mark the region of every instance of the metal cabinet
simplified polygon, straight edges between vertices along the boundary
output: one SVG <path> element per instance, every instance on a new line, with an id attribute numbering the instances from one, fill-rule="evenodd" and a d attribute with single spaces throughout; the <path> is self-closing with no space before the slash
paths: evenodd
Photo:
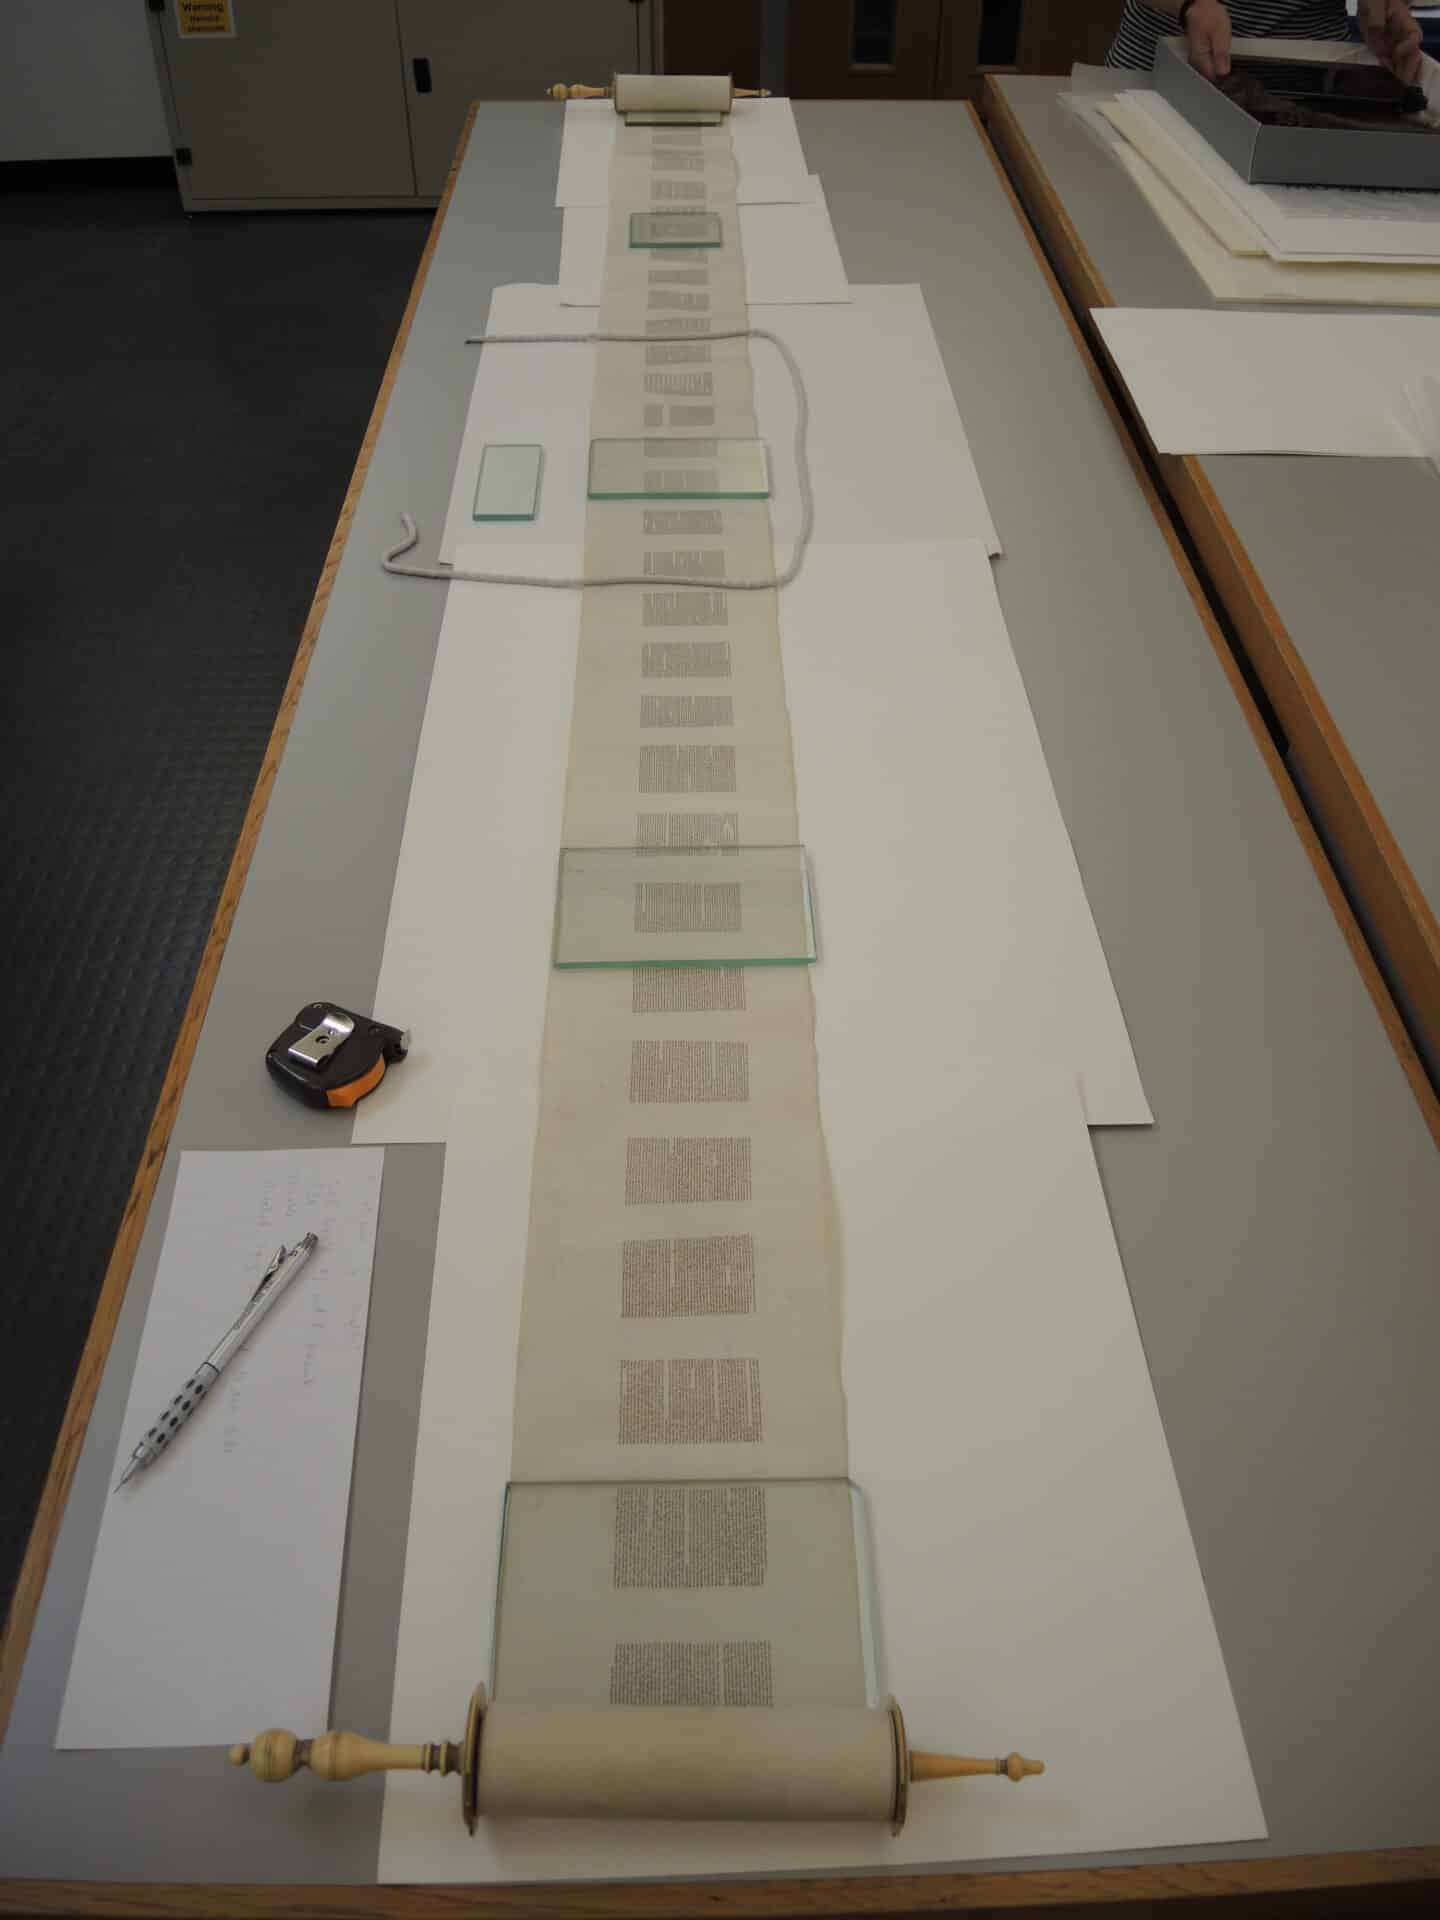
<path id="1" fill-rule="evenodd" d="M 399 0 L 397 10 L 406 68 L 416 191 L 423 198 L 437 197 L 442 190 L 468 105 L 475 97 L 536 99 L 555 82 L 604 82 L 616 71 L 650 71 L 650 4 L 631 0 L 491 0 L 486 4 L 463 4 L 463 0 Z"/>
<path id="2" fill-rule="evenodd" d="M 184 205 L 191 210 L 427 204 L 440 195 L 469 103 L 476 98 L 536 98 L 555 81 L 606 81 L 614 71 L 651 71 L 653 0 L 221 0 L 203 7 L 176 0 L 146 0 Z"/>

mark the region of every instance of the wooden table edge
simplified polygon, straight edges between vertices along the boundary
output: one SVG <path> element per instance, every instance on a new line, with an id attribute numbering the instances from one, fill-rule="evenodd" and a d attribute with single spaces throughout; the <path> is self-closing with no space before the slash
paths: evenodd
<path id="1" fill-rule="evenodd" d="M 139 1920 L 365 1920 L 649 1920 L 686 1920 L 700 1911 L 716 1920 L 767 1920 L 767 1916 L 833 1916 L 1034 1911 L 1122 1914 L 1139 1903 L 1286 1897 L 1286 1914 L 1333 1912 L 1333 1897 L 1342 1892 L 1392 1895 L 1397 1904 L 1410 1892 L 1440 1882 L 1440 1846 L 1361 1852 L 1135 1866 L 989 1872 L 616 1883 L 372 1886 L 143 1884 L 37 1881 L 0 1883 L 0 1914 Z"/>
<path id="2" fill-rule="evenodd" d="M 1140 437 L 1207 569 L 1207 574 L 1322 806 L 1323 817 L 1377 927 L 1385 952 L 1423 1027 L 1440 1049 L 1440 925 L 1197 457 L 1156 454 L 1137 415 L 1126 418 L 1111 397 L 1108 411 L 1128 444 Z M 1079 328 L 1087 359 L 1119 375 L 1087 310 L 1116 304 L 998 84 L 986 78 L 980 108 L 993 147 L 1005 162 L 1030 220 L 1080 309 Z M 1290 805 L 1299 790 L 1271 745 L 1270 765 L 1303 840 L 1434 1141 L 1440 1147 L 1440 1100 L 1308 815 Z M 1230 680 L 1239 698 L 1245 685 L 1237 673 Z"/>
<path id="3" fill-rule="evenodd" d="M 4 1739 L 33 1625 L 81 1449 L 195 1051 L 338 568 L 344 555 L 350 528 L 478 109 L 478 102 L 471 105 L 381 381 L 231 861 L 109 1261 L 65 1413 L 0 1644 L 0 1742 Z"/>
<path id="4" fill-rule="evenodd" d="M 470 1914 L 488 1920 L 621 1920 L 679 1920 L 696 1912 L 752 1920 L 771 1914 L 804 1916 L 1075 1908 L 1119 1911 L 1141 1900 L 1182 1900 L 1242 1894 L 1408 1887 L 1440 1880 L 1439 1846 L 1120 1867 L 753 1880 L 536 1886 L 338 1886 L 25 1880 L 0 1880 L 0 1914 L 200 1920 L 450 1920 Z M 3 1740 L 68 1493 L 193 1055 L 360 494 L 474 122 L 479 102 L 472 103 L 375 402 L 231 864 L 104 1280 L 0 1646 L 0 1736 Z M 1002 166 L 987 142 L 985 148 L 1044 278 L 1118 427 L 1118 413 Z M 1133 468 L 1229 675 L 1237 671 L 1139 457 L 1129 448 Z M 1283 792 L 1287 779 L 1242 681 L 1237 688 Z M 984 141 L 978 114 L 968 102 L 965 110 Z"/>

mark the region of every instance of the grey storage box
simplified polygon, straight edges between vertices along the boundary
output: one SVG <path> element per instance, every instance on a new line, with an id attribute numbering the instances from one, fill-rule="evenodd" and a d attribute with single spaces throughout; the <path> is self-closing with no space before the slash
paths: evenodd
<path id="1" fill-rule="evenodd" d="M 1418 189 L 1440 189 L 1440 133 L 1264 126 L 1191 66 L 1183 39 L 1167 38 L 1158 42 L 1153 76 L 1156 89 L 1248 182 L 1281 185 Z M 1335 43 L 1304 43 L 1304 56 L 1333 61 L 1342 48 Z M 1232 51 L 1264 54 L 1279 51 L 1281 43 L 1236 40 Z M 1287 55 L 1297 43 L 1285 42 Z"/>

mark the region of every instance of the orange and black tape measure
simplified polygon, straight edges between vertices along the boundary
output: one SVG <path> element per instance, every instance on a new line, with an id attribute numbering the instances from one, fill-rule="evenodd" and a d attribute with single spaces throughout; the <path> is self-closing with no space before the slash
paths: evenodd
<path id="1" fill-rule="evenodd" d="M 301 1008 L 294 1021 L 273 1043 L 265 1055 L 268 1072 L 285 1091 L 316 1108 L 351 1108 L 383 1080 L 388 1065 L 404 1058 L 410 1047 L 410 1034 L 327 1002 L 312 1002 Z"/>

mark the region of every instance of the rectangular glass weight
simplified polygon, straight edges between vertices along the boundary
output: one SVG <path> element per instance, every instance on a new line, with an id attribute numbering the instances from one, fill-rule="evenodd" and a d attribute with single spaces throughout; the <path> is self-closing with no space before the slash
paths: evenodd
<path id="1" fill-rule="evenodd" d="M 593 499 L 645 499 L 666 498 L 715 499 L 761 499 L 770 497 L 766 444 L 760 439 L 670 438 L 647 437 L 634 439 L 594 439 L 589 448 L 588 496 Z"/>
<path id="2" fill-rule="evenodd" d="M 681 126 L 718 127 L 723 118 L 719 110 L 685 109 L 635 109 L 624 112 L 623 118 L 625 125 L 632 127 L 655 126 Z"/>
<path id="3" fill-rule="evenodd" d="M 473 508 L 474 520 L 526 520 L 535 518 L 544 450 L 540 445 L 487 443 L 483 448 Z"/>
<path id="4" fill-rule="evenodd" d="M 848 1480 L 697 1480 L 509 1483 L 506 1492 L 490 1675 L 493 1695 L 539 1705 L 881 1705 L 886 1698 L 876 1638 L 870 1551 L 864 1500 Z"/>
<path id="5" fill-rule="evenodd" d="M 720 214 L 710 212 L 653 212 L 637 211 L 631 213 L 629 221 L 629 244 L 631 248 L 644 249 L 675 247 L 719 248 L 723 241 L 723 228 Z"/>
<path id="6" fill-rule="evenodd" d="M 639 966 L 803 965 L 815 962 L 816 945 L 808 867 L 803 846 L 561 850 L 553 954 L 556 968 Z"/>

